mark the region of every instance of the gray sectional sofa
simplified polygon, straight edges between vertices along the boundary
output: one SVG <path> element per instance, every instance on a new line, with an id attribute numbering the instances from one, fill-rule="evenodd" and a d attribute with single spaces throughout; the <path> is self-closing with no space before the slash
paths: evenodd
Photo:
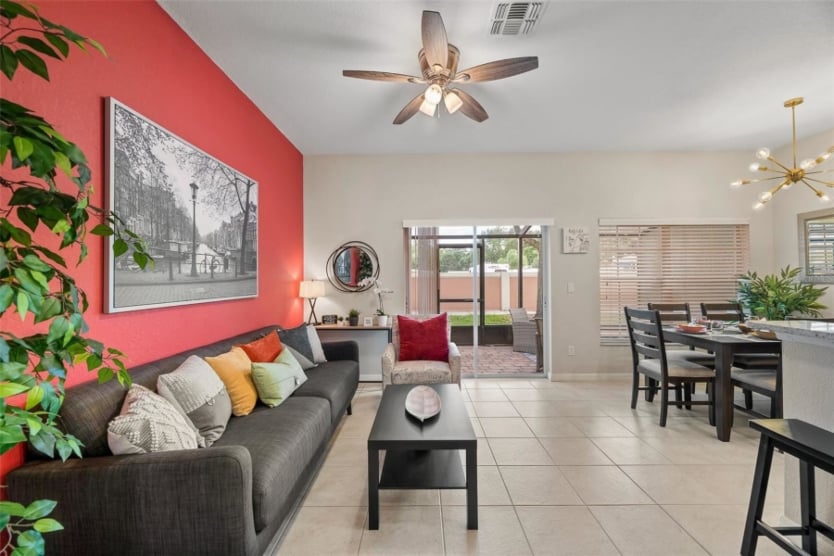
<path id="1" fill-rule="evenodd" d="M 359 382 L 358 350 L 355 341 L 323 344 L 327 362 L 307 371 L 308 380 L 288 399 L 274 409 L 259 404 L 249 416 L 231 418 L 224 433 L 211 448 L 121 456 L 111 456 L 107 443 L 107 423 L 120 412 L 125 391 L 115 380 L 105 384 L 89 382 L 68 389 L 61 413 L 62 427 L 84 443 L 84 458 L 61 461 L 33 461 L 7 475 L 10 498 L 23 502 L 45 498 L 59 501 L 52 515 L 62 523 L 66 530 L 46 535 L 48 554 L 126 555 L 262 555 L 278 532 L 282 532 L 327 451 L 330 438 L 350 405 Z M 157 376 L 175 370 L 189 355 L 208 356 L 225 352 L 235 345 L 247 343 L 275 329 L 273 325 L 136 367 L 130 371 L 134 382 L 155 390 Z"/>

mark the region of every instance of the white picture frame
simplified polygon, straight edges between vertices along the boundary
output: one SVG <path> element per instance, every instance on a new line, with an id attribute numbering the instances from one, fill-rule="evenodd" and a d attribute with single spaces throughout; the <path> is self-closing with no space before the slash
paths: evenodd
<path id="1" fill-rule="evenodd" d="M 590 244 L 590 234 L 588 228 L 583 226 L 562 227 L 562 253 L 567 254 L 584 254 L 589 252 Z"/>
<path id="2" fill-rule="evenodd" d="M 363 326 L 366 327 L 370 327 L 374 326 L 374 318 L 369 316 L 367 316 L 363 318 Z"/>
<path id="3" fill-rule="evenodd" d="M 155 266 L 142 269 L 134 262 L 129 251 L 115 256 L 113 250 L 114 236 L 109 237 L 106 252 L 106 275 L 107 287 L 104 298 L 104 312 L 109 313 L 258 297 L 258 185 L 256 181 L 232 168 L 115 99 L 109 96 L 106 114 L 108 145 L 106 156 L 107 177 L 106 204 L 129 228 L 146 242 L 149 254 L 155 259 Z"/>

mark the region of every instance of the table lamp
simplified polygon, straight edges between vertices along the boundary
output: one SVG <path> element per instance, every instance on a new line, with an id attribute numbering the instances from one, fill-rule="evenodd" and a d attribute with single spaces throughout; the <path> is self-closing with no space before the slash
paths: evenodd
<path id="1" fill-rule="evenodd" d="M 307 299 L 310 305 L 310 314 L 307 321 L 307 324 L 319 324 L 315 312 L 315 305 L 318 297 L 323 297 L 325 292 L 325 285 L 323 281 L 308 280 L 300 282 L 299 297 Z"/>

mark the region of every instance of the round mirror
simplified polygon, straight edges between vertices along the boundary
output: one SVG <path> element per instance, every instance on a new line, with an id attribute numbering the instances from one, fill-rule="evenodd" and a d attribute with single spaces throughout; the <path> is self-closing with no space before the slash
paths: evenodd
<path id="1" fill-rule="evenodd" d="M 347 292 L 358 292 L 370 289 L 374 284 L 362 281 L 369 279 L 377 279 L 379 275 L 379 265 L 377 255 L 373 248 L 364 242 L 356 241 L 351 241 L 340 246 L 332 252 L 328 260 L 326 269 L 329 281 L 337 290 Z"/>

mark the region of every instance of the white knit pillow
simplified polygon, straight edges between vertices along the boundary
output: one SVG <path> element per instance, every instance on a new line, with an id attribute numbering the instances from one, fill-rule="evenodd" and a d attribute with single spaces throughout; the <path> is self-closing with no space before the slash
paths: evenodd
<path id="1" fill-rule="evenodd" d="M 196 448 L 202 444 L 202 437 L 189 419 L 163 397 L 138 384 L 133 384 L 126 395 L 120 414 L 108 424 L 108 445 L 114 455 L 135 454 Z"/>

